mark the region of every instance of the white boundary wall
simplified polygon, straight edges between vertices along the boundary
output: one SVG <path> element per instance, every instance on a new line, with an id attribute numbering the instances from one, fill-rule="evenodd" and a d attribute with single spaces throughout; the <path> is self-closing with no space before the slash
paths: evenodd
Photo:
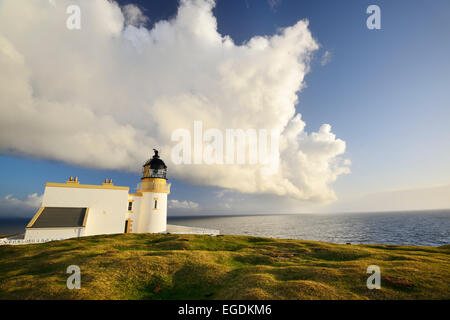
<path id="1" fill-rule="evenodd" d="M 54 239 L 65 239 L 79 237 L 84 236 L 84 228 L 31 228 L 26 230 L 25 236 L 24 240 L 41 239 L 49 238 Z"/>

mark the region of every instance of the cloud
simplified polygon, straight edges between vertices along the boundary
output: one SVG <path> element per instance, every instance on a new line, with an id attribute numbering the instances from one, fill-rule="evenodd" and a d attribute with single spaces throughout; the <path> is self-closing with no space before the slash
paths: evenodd
<path id="1" fill-rule="evenodd" d="M 332 55 L 330 51 L 325 51 L 324 54 L 323 54 L 320 62 L 321 66 L 324 66 L 330 63 L 332 58 Z"/>
<path id="2" fill-rule="evenodd" d="M 181 201 L 174 199 L 170 200 L 169 199 L 168 207 L 174 209 L 197 209 L 199 208 L 199 204 L 195 202 L 191 201 Z"/>
<path id="3" fill-rule="evenodd" d="M 40 207 L 42 202 L 42 195 L 38 195 L 37 193 L 27 195 L 25 199 L 20 199 L 16 198 L 11 194 L 5 196 L 0 199 L 0 216 L 28 217 L 33 215 L 35 213 L 36 209 Z"/>
<path id="4" fill-rule="evenodd" d="M 274 10 L 280 5 L 281 5 L 282 0 L 267 0 L 267 2 L 272 10 Z"/>
<path id="5" fill-rule="evenodd" d="M 425 210 L 450 209 L 450 185 L 436 185 L 424 187 L 399 189 L 397 190 L 389 190 L 357 196 L 342 200 L 323 208 L 322 211 L 329 212 L 353 212 L 400 211 Z"/>
<path id="6" fill-rule="evenodd" d="M 27 155 L 95 168 L 138 171 L 156 146 L 169 168 L 169 176 L 197 184 L 220 187 L 248 194 L 272 194 L 313 201 L 329 201 L 337 198 L 330 186 L 341 174 L 349 173 L 348 164 L 341 156 L 345 151 L 345 142 L 335 137 L 329 125 L 323 125 L 318 132 L 306 133 L 305 124 L 295 108 L 312 55 L 319 47 L 309 31 L 307 20 L 301 20 L 271 36 L 255 36 L 242 45 L 235 44 L 231 38 L 218 33 L 216 19 L 212 12 L 215 3 L 211 0 L 182 0 L 176 18 L 157 22 L 151 30 L 142 26 L 142 12 L 135 7 L 121 8 L 117 3 L 104 0 L 85 1 L 81 3 L 82 30 L 67 30 L 66 23 L 67 16 L 65 9 L 72 1 L 62 0 L 55 6 L 49 6 L 48 1 L 5 0 L 0 3 L 0 152 L 6 154 Z M 256 129 L 277 130 L 281 133 L 279 154 L 280 170 L 275 176 L 263 175 L 258 165 L 175 165 L 170 161 L 171 148 L 176 144 L 171 139 L 172 132 L 179 128 L 192 129 L 194 120 L 202 120 L 205 128 L 230 129 Z"/>
<path id="7" fill-rule="evenodd" d="M 2 200 L 6 205 L 11 206 L 22 207 L 37 208 L 41 206 L 42 200 L 42 195 L 39 196 L 37 193 L 35 193 L 28 195 L 25 199 L 21 200 L 21 199 L 14 198 L 12 194 L 4 196 Z"/>
<path id="8" fill-rule="evenodd" d="M 146 23 L 149 22 L 149 18 L 144 15 L 140 8 L 135 5 L 129 4 L 126 5 L 121 8 L 125 19 L 125 25 L 131 25 L 136 27 L 140 27 L 145 26 Z"/>

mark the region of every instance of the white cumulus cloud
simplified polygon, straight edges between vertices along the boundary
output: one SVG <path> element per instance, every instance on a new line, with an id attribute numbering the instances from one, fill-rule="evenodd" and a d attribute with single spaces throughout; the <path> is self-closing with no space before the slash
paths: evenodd
<path id="1" fill-rule="evenodd" d="M 20 199 L 16 198 L 11 194 L 4 196 L 2 200 L 2 205 L 8 207 L 30 208 L 37 208 L 41 206 L 42 200 L 42 195 L 38 195 L 37 193 L 34 193 L 29 195 L 24 199 Z"/>
<path id="2" fill-rule="evenodd" d="M 197 209 L 199 208 L 199 204 L 193 201 L 189 201 L 187 200 L 181 201 L 174 199 L 170 200 L 169 199 L 168 207 L 174 209 Z"/>
<path id="3" fill-rule="evenodd" d="M 125 20 L 125 24 L 128 25 L 132 25 L 138 27 L 140 27 L 144 25 L 149 21 L 148 17 L 144 15 L 141 9 L 135 5 L 131 4 L 128 4 L 124 6 L 123 5 L 122 10 Z"/>
<path id="4" fill-rule="evenodd" d="M 216 19 L 212 12 L 215 3 L 211 0 L 182 0 L 177 14 L 172 20 L 159 21 L 150 29 L 143 27 L 144 16 L 136 6 L 121 8 L 117 3 L 105 0 L 80 1 L 82 30 L 67 30 L 66 25 L 67 14 L 65 10 L 74 1 L 60 0 L 55 7 L 44 0 L 2 0 L 0 7 L 0 153 L 30 155 L 89 167 L 137 171 L 156 146 L 169 168 L 169 176 L 199 184 L 225 188 L 240 192 L 282 195 L 304 200 L 327 201 L 337 198 L 329 185 L 340 175 L 349 172 L 348 163 L 340 157 L 345 151 L 345 142 L 336 138 L 328 124 L 323 125 L 318 132 L 306 133 L 303 121 L 295 108 L 313 52 L 319 47 L 312 37 L 305 19 L 270 36 L 257 36 L 242 45 L 236 45 L 230 37 L 218 33 Z M 171 165 L 172 132 L 179 128 L 192 129 L 194 120 L 202 120 L 205 128 L 279 130 L 281 134 L 279 155 L 280 169 L 275 176 L 262 175 L 259 165 Z"/>

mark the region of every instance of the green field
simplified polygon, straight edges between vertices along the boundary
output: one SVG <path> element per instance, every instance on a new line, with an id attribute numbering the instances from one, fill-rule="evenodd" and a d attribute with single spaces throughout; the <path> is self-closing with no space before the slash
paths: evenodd
<path id="1" fill-rule="evenodd" d="M 121 234 L 123 235 L 98 236 L 40 244 L 0 247 L 0 299 L 450 299 L 450 246 L 434 247 L 373 245 L 343 245 L 309 241 L 276 239 L 241 236 L 221 236 L 213 237 L 204 235 Z M 78 265 L 81 269 L 81 290 L 69 290 L 66 286 L 67 277 L 66 270 L 69 265 Z M 366 286 L 368 265 L 378 265 L 381 269 L 381 290 L 369 290 Z"/>

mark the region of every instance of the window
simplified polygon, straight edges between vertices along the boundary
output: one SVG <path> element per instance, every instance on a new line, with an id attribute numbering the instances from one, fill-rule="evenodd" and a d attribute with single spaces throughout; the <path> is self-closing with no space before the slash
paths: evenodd
<path id="1" fill-rule="evenodd" d="M 133 202 L 131 201 L 129 201 L 128 206 L 128 211 L 132 211 L 132 206 Z"/>
<path id="2" fill-rule="evenodd" d="M 154 204 L 154 208 L 156 211 L 157 207 L 157 201 L 159 200 L 155 199 L 154 202 L 155 200 Z"/>

